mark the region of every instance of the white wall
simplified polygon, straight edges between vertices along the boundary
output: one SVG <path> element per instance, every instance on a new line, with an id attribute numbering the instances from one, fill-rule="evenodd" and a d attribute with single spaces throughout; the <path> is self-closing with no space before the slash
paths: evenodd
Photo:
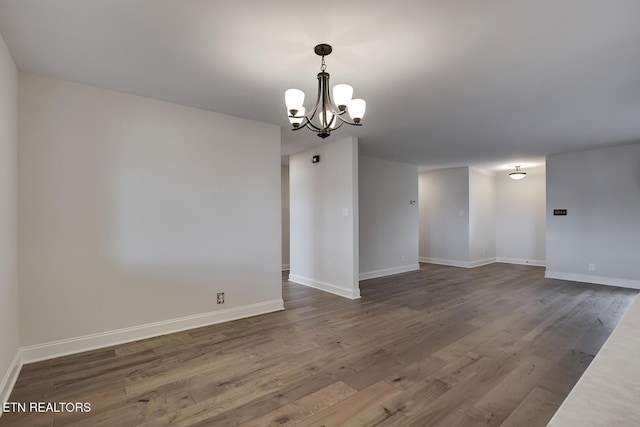
<path id="1" fill-rule="evenodd" d="M 547 156 L 547 277 L 637 288 L 640 287 L 640 144 Z M 553 209 L 567 209 L 567 216 L 553 216 Z M 589 271 L 589 263 L 595 264 L 595 271 Z"/>
<path id="2" fill-rule="evenodd" d="M 359 174 L 358 182 L 359 208 L 359 262 L 360 280 L 419 269 L 418 258 L 418 167 L 411 165 L 367 157 L 360 155 L 358 168 Z M 417 202 L 412 205 L 411 200 Z"/>
<path id="3" fill-rule="evenodd" d="M 17 154 L 18 132 L 18 71 L 2 37 L 0 35 L 0 402 L 7 401 L 17 372 L 16 368 L 19 345 L 18 283 L 17 215 Z"/>
<path id="4" fill-rule="evenodd" d="M 519 181 L 511 180 L 505 172 L 496 173 L 475 168 L 457 168 L 432 171 L 420 174 L 420 261 L 464 267 L 473 267 L 494 262 L 499 262 L 545 266 L 545 167 L 527 168 L 527 177 Z M 465 212 L 465 201 L 468 205 Z"/>
<path id="5" fill-rule="evenodd" d="M 281 227 L 282 231 L 282 270 L 289 270 L 289 257 L 290 259 L 289 251 L 290 244 L 289 240 L 290 232 L 289 215 L 290 217 L 289 208 L 289 165 L 281 165 L 281 201 L 282 223 Z"/>
<path id="6" fill-rule="evenodd" d="M 469 168 L 469 258 L 470 266 L 477 266 L 495 262 L 496 258 L 496 179 L 492 172 L 474 168 Z"/>
<path id="7" fill-rule="evenodd" d="M 469 171 L 467 167 L 436 170 L 422 173 L 419 177 L 420 245 L 420 261 L 462 266 L 469 266 Z"/>
<path id="8" fill-rule="evenodd" d="M 358 150 L 356 137 L 333 141 L 291 156 L 289 165 L 290 187 L 290 280 L 350 298 L 359 298 L 358 271 Z M 311 163 L 312 155 L 320 154 L 320 162 L 315 164 Z"/>
<path id="9" fill-rule="evenodd" d="M 241 317 L 282 308 L 281 289 L 280 139 L 278 127 L 201 110 L 34 75 L 20 73 L 19 226 L 20 319 L 22 343 L 27 357 L 38 358 Z M 226 292 L 226 304 L 216 305 L 216 292 Z"/>
<path id="10" fill-rule="evenodd" d="M 540 166 L 526 169 L 527 176 L 521 180 L 510 179 L 507 172 L 496 173 L 497 194 L 496 205 L 496 229 L 497 261 L 504 262 L 544 266 L 546 257 L 545 253 L 546 185 L 545 166 Z"/>

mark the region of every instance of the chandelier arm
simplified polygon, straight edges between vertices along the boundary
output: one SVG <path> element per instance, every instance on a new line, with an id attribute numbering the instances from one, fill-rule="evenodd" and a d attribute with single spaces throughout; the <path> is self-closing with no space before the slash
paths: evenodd
<path id="1" fill-rule="evenodd" d="M 294 115 L 290 114 L 287 116 L 291 119 L 292 118 L 298 119 L 302 118 L 301 122 L 296 126 L 292 126 L 292 130 L 297 130 L 305 127 L 306 123 L 310 120 L 309 119 L 306 115 Z"/>
<path id="2" fill-rule="evenodd" d="M 322 132 L 322 129 L 321 129 L 316 126 L 311 122 L 307 120 L 297 127 L 291 128 L 292 131 L 296 131 L 302 129 L 307 128 L 317 134 L 318 133 Z"/>
<path id="3" fill-rule="evenodd" d="M 339 116 L 338 117 L 342 123 L 345 123 L 354 126 L 362 126 L 362 123 L 356 123 L 343 118 Z"/>
<path id="4" fill-rule="evenodd" d="M 335 130 L 339 129 L 345 122 L 344 121 L 340 121 L 340 123 L 335 126 L 331 129 L 332 131 Z"/>
<path id="5" fill-rule="evenodd" d="M 306 119 L 307 118 L 309 122 L 310 121 L 314 118 L 317 111 L 319 102 L 317 101 L 315 105 L 311 111 L 311 113 L 306 115 Z"/>
<path id="6" fill-rule="evenodd" d="M 313 132 L 317 134 L 324 132 L 330 133 L 331 130 L 336 130 L 339 126 L 335 128 L 331 129 L 328 129 L 324 130 L 315 125 L 310 121 L 306 120 L 297 127 L 295 127 L 291 128 L 292 131 L 296 131 L 305 128 L 307 128 Z"/>
<path id="7" fill-rule="evenodd" d="M 334 116 L 342 115 L 346 111 L 341 111 L 335 104 L 331 97 L 330 84 L 330 74 L 325 72 L 326 76 L 323 87 L 324 90 L 323 95 L 324 93 L 323 102 L 323 106 L 326 110 L 331 112 Z"/>
<path id="8" fill-rule="evenodd" d="M 327 75 L 322 77 L 322 108 L 321 112 L 322 116 L 320 122 L 325 132 L 329 127 L 328 112 L 330 107 L 329 88 L 328 90 L 329 82 L 329 74 L 325 72 L 322 73 Z"/>
<path id="9" fill-rule="evenodd" d="M 317 133 L 321 132 L 322 130 L 323 129 L 319 127 L 314 124 L 309 120 L 307 120 L 307 121 L 305 124 L 306 127 L 311 130 Z"/>
<path id="10" fill-rule="evenodd" d="M 322 131 L 326 132 L 329 126 L 326 114 L 330 107 L 330 100 L 328 97 L 328 93 L 329 79 L 330 75 L 323 70 L 318 75 L 318 81 L 319 97 L 318 102 L 322 104 L 320 105 L 321 109 L 320 112 L 321 116 L 319 118 Z"/>
<path id="11" fill-rule="evenodd" d="M 299 128 L 305 127 L 307 123 L 310 123 L 310 117 L 307 115 L 305 115 L 303 120 L 300 125 Z"/>
<path id="12" fill-rule="evenodd" d="M 312 119 L 314 118 L 318 108 L 320 102 L 321 94 L 321 86 L 322 85 L 318 84 L 318 88 L 316 100 L 315 104 L 310 113 L 306 114 L 306 118 L 308 123 L 311 123 Z M 318 129 L 317 132 L 319 132 L 319 128 L 313 124 L 311 125 L 315 127 L 314 128 Z"/>

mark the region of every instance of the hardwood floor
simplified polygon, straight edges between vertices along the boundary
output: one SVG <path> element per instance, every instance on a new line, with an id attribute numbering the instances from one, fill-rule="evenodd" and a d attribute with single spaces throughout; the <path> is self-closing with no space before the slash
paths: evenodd
<path id="1" fill-rule="evenodd" d="M 283 281 L 285 311 L 187 331 L 23 366 L 10 400 L 14 402 L 90 402 L 90 413 L 5 413 L 0 419 L 0 426 L 232 426 L 460 426 L 545 426 L 629 306 L 638 291 L 543 278 L 544 268 L 493 263 L 473 270 L 425 264 L 420 271 L 361 282 L 361 300 L 350 300 Z"/>

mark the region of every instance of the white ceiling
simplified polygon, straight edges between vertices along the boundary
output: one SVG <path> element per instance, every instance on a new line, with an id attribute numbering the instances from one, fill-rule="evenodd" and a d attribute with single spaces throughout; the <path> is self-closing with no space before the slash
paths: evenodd
<path id="1" fill-rule="evenodd" d="M 325 59 L 333 83 L 350 83 L 356 95 L 368 101 L 363 128 L 342 127 L 329 140 L 354 135 L 360 138 L 360 152 L 371 156 L 411 163 L 427 168 L 473 165 L 496 168 L 516 164 L 539 164 L 550 154 L 640 141 L 640 0 L 442 0 L 400 1 L 379 0 L 325 1 L 261 0 L 212 1 L 200 0 L 0 0 L 0 31 L 20 69 L 82 83 L 183 104 L 282 126 L 282 151 L 284 155 L 324 142 L 306 130 L 290 132 L 282 92 L 294 86 L 307 92 L 307 108 L 314 97 L 320 61 L 312 49 L 317 43 L 333 44 L 334 52 Z"/>

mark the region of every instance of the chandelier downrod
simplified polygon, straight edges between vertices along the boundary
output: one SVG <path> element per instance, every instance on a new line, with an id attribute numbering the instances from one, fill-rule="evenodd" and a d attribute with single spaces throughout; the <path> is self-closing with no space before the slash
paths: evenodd
<path id="1" fill-rule="evenodd" d="M 361 99 L 352 99 L 353 88 L 345 84 L 334 85 L 332 98 L 329 84 L 330 74 L 326 72 L 325 56 L 329 55 L 332 51 L 332 47 L 327 44 L 318 44 L 313 51 L 322 58 L 320 71 L 317 75 L 318 83 L 317 98 L 314 107 L 305 115 L 304 100 L 305 94 L 299 89 L 290 89 L 285 92 L 285 100 L 288 112 L 288 117 L 293 127 L 292 130 L 298 130 L 305 127 L 314 132 L 323 139 L 330 136 L 331 132 L 339 128 L 345 123 L 354 126 L 360 126 L 366 109 L 366 102 Z M 351 121 L 347 117 L 347 113 L 351 117 Z"/>

